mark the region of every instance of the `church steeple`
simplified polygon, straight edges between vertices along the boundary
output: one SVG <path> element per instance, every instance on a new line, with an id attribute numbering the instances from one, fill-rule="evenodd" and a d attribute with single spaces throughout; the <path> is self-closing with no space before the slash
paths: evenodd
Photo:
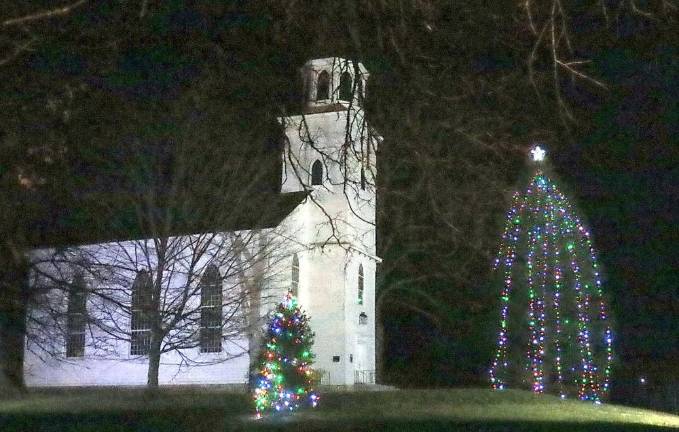
<path id="1" fill-rule="evenodd" d="M 285 193 L 306 190 L 322 190 L 328 192 L 317 197 L 318 202 L 336 199 L 340 203 L 355 207 L 358 201 L 365 201 L 374 196 L 375 164 L 375 154 L 379 137 L 368 127 L 363 106 L 369 73 L 361 63 L 337 57 L 308 60 L 301 69 L 304 86 L 304 109 L 301 115 L 291 116 L 279 119 L 285 128 L 286 135 L 281 184 L 281 191 Z M 356 209 L 352 207 L 347 209 L 348 214 L 356 213 Z M 346 202 L 347 195 L 355 201 Z M 347 190 L 353 190 L 353 194 L 347 194 Z"/>
<path id="2" fill-rule="evenodd" d="M 365 94 L 366 85 L 369 74 L 361 63 L 337 57 L 310 60 L 303 66 L 302 71 L 304 86 L 304 113 L 334 111 L 345 109 L 350 104 L 354 106 L 362 105 Z"/>
<path id="3" fill-rule="evenodd" d="M 304 84 L 304 108 L 301 114 L 281 118 L 285 134 L 281 188 L 282 193 L 307 191 L 309 197 L 295 211 L 290 230 L 297 245 L 300 271 L 299 299 L 312 318 L 312 327 L 316 335 L 314 347 L 317 367 L 327 373 L 326 379 L 331 384 L 350 385 L 359 382 L 374 382 L 375 360 L 375 274 L 380 258 L 376 256 L 375 228 L 376 178 L 376 152 L 380 137 L 370 128 L 363 108 L 368 72 L 360 63 L 335 57 L 307 61 L 301 70 Z"/>

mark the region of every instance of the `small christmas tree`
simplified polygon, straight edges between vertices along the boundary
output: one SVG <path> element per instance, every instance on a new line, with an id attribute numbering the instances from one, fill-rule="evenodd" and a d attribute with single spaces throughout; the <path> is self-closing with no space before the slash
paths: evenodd
<path id="1" fill-rule="evenodd" d="M 495 264 L 495 270 L 502 273 L 503 287 L 501 293 L 500 325 L 496 353 L 490 368 L 490 380 L 493 388 L 500 390 L 512 384 L 529 386 L 536 394 L 552 390 L 563 398 L 576 393 L 579 399 L 599 402 L 608 395 L 612 356 L 612 334 L 602 290 L 601 272 L 588 230 L 577 216 L 572 206 L 541 168 L 545 153 L 539 146 L 532 149 L 533 161 L 539 165 L 525 192 L 515 194 L 513 204 L 508 213 L 503 239 Z"/>
<path id="2" fill-rule="evenodd" d="M 314 375 L 311 367 L 314 356 L 311 350 L 313 343 L 314 334 L 309 327 L 308 318 L 298 305 L 297 300 L 289 291 L 271 316 L 267 330 L 265 348 L 260 356 L 260 367 L 257 373 L 256 387 L 253 395 L 258 418 L 267 413 L 286 412 L 292 412 L 303 406 L 317 407 L 319 396 L 314 389 Z"/>

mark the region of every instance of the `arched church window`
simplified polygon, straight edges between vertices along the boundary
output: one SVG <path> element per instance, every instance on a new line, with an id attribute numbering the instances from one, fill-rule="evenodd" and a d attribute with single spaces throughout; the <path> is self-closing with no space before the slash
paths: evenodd
<path id="1" fill-rule="evenodd" d="M 365 169 L 362 165 L 360 174 L 361 176 L 360 180 L 361 184 L 361 189 L 364 190 L 366 189 L 366 180 Z"/>
<path id="2" fill-rule="evenodd" d="M 135 279 L 132 286 L 132 303 L 131 326 L 131 344 L 130 355 L 147 355 L 150 348 L 151 334 L 152 298 L 153 282 L 150 273 L 146 271 L 139 271 Z"/>
<path id="3" fill-rule="evenodd" d="M 316 99 L 317 101 L 330 99 L 329 94 L 330 82 L 329 75 L 327 71 L 322 71 L 318 77 L 316 89 Z"/>
<path id="4" fill-rule="evenodd" d="M 223 300 L 221 276 L 218 269 L 215 265 L 210 264 L 206 268 L 200 281 L 201 303 L 200 349 L 202 353 L 211 352 L 222 352 L 222 306 Z"/>
<path id="5" fill-rule="evenodd" d="M 364 93 L 363 80 L 359 78 L 358 77 L 357 86 L 358 99 L 362 102 L 364 98 Z"/>
<path id="6" fill-rule="evenodd" d="M 363 304 L 364 294 L 364 272 L 362 264 L 359 265 L 358 274 L 358 304 L 361 305 Z"/>
<path id="7" fill-rule="evenodd" d="M 291 286 L 290 290 L 294 296 L 298 296 L 299 280 L 299 264 L 298 255 L 294 254 L 292 258 L 291 275 Z"/>
<path id="8" fill-rule="evenodd" d="M 320 160 L 317 160 L 313 163 L 311 171 L 311 184 L 314 185 L 322 185 L 323 181 L 323 168 L 322 164 Z"/>
<path id="9" fill-rule="evenodd" d="M 345 71 L 341 74 L 340 78 L 339 95 L 339 100 L 350 101 L 352 98 L 352 81 L 351 74 Z"/>
<path id="10" fill-rule="evenodd" d="M 86 313 L 86 289 L 85 280 L 81 274 L 76 275 L 69 288 L 69 293 L 67 313 L 66 357 L 81 357 L 84 355 L 85 339 Z"/>

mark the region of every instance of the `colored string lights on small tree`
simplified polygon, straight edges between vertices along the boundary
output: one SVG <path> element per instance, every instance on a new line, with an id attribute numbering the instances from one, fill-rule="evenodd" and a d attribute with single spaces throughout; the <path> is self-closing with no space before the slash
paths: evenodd
<path id="1" fill-rule="evenodd" d="M 267 327 L 266 344 L 260 356 L 260 365 L 257 375 L 256 387 L 253 393 L 257 418 L 261 418 L 264 414 L 291 412 L 305 406 L 316 407 L 320 398 L 315 389 L 314 374 L 311 366 L 315 357 L 311 350 L 313 344 L 314 334 L 310 329 L 307 316 L 301 309 L 292 293 L 288 292 L 271 316 Z"/>
<path id="2" fill-rule="evenodd" d="M 612 358 L 612 336 L 606 303 L 603 294 L 600 268 L 589 231 L 575 213 L 573 206 L 543 171 L 541 166 L 547 153 L 537 145 L 531 150 L 532 160 L 539 166 L 524 193 L 514 193 L 512 206 L 508 212 L 501 245 L 493 268 L 502 275 L 500 322 L 496 352 L 489 371 L 492 388 L 500 390 L 514 384 L 529 386 L 536 394 L 552 390 L 564 398 L 576 393 L 579 399 L 600 402 L 607 397 L 609 390 Z M 527 308 L 520 306 L 527 301 Z"/>

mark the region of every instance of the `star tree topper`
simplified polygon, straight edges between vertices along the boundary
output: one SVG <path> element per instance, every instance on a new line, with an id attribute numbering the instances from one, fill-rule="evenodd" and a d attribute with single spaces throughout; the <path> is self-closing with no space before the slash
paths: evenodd
<path id="1" fill-rule="evenodd" d="M 533 148 L 530 152 L 532 156 L 532 160 L 535 162 L 540 162 L 544 161 L 545 156 L 547 152 L 538 145 L 537 145 L 533 147 Z"/>

